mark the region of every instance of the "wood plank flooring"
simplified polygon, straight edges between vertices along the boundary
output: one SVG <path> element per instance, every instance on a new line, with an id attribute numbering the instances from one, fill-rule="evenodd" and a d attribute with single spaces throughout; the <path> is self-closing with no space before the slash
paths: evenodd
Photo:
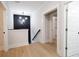
<path id="1" fill-rule="evenodd" d="M 28 45 L 15 48 L 9 49 L 8 52 L 0 51 L 0 56 L 11 57 L 59 57 L 56 51 L 56 44 L 52 43 L 47 43 L 43 44 L 39 43 L 34 43 L 29 45 Z"/>

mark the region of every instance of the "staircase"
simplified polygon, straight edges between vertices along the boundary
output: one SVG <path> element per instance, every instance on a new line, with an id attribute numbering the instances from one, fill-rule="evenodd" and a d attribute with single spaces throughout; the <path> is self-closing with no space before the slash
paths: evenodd
<path id="1" fill-rule="evenodd" d="M 32 40 L 34 40 L 36 38 L 40 31 L 40 29 L 39 29 L 34 36 Z"/>
<path id="2" fill-rule="evenodd" d="M 36 39 L 39 34 L 41 30 L 39 28 L 38 30 L 35 34 L 32 39 L 32 43 L 35 43 L 37 40 Z"/>

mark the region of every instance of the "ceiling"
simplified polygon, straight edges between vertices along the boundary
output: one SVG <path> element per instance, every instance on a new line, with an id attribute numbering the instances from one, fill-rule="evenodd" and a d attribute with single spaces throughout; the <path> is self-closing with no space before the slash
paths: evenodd
<path id="1" fill-rule="evenodd" d="M 5 2 L 9 8 L 14 10 L 19 9 L 19 10 L 23 9 L 28 10 L 35 10 L 47 5 L 50 3 L 50 4 L 53 3 L 51 4 L 55 4 L 59 1 L 7 1 Z"/>

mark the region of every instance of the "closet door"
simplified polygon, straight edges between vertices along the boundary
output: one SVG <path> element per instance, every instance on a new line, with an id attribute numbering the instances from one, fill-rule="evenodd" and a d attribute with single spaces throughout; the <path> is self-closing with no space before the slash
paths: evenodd
<path id="1" fill-rule="evenodd" d="M 67 44 L 68 48 L 67 52 L 67 56 L 79 56 L 79 2 L 72 2 L 68 4 L 68 16 L 67 14 L 68 18 L 67 17 L 68 20 L 68 35 Z"/>

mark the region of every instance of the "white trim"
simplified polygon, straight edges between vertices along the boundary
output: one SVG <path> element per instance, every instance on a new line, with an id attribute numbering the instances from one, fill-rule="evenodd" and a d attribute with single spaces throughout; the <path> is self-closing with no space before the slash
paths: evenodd
<path id="1" fill-rule="evenodd" d="M 13 44 L 9 44 L 9 45 L 8 49 L 13 48 L 19 47 L 27 45 L 30 45 L 25 42 L 21 42 L 19 43 Z"/>
<path id="2" fill-rule="evenodd" d="M 5 3 L 6 2 L 1 1 L 1 2 L 5 8 L 5 9 L 9 9 L 8 8 Z"/>
<path id="3" fill-rule="evenodd" d="M 43 30 L 44 30 L 42 34 L 43 35 L 43 39 L 44 41 L 41 43 L 45 43 L 46 42 L 45 39 L 45 15 L 51 12 L 52 11 L 56 10 L 57 8 L 57 25 L 58 23 L 59 18 L 58 14 L 59 6 L 57 4 L 55 7 L 45 11 L 44 13 L 43 11 L 43 21 L 42 26 L 43 24 Z M 57 46 L 57 52 L 61 57 L 62 55 L 58 48 L 60 47 Z M 59 41 L 58 43 L 58 38 L 57 40 L 57 44 L 58 46 Z M 56 31 L 58 32 L 58 30 Z M 56 34 L 58 35 L 58 33 Z M 57 26 L 58 28 L 58 25 Z"/>
<path id="4" fill-rule="evenodd" d="M 50 9 L 43 12 L 43 21 L 42 26 L 44 27 L 42 27 L 44 31 L 41 32 L 43 32 L 42 35 L 43 37 L 42 38 L 46 43 L 45 38 L 45 15 L 51 12 L 52 10 L 53 12 L 56 8 L 58 11 L 58 6 L 56 4 L 56 6 Z M 57 12 L 57 14 L 58 14 L 58 13 Z M 58 20 L 58 17 L 57 18 Z"/>

